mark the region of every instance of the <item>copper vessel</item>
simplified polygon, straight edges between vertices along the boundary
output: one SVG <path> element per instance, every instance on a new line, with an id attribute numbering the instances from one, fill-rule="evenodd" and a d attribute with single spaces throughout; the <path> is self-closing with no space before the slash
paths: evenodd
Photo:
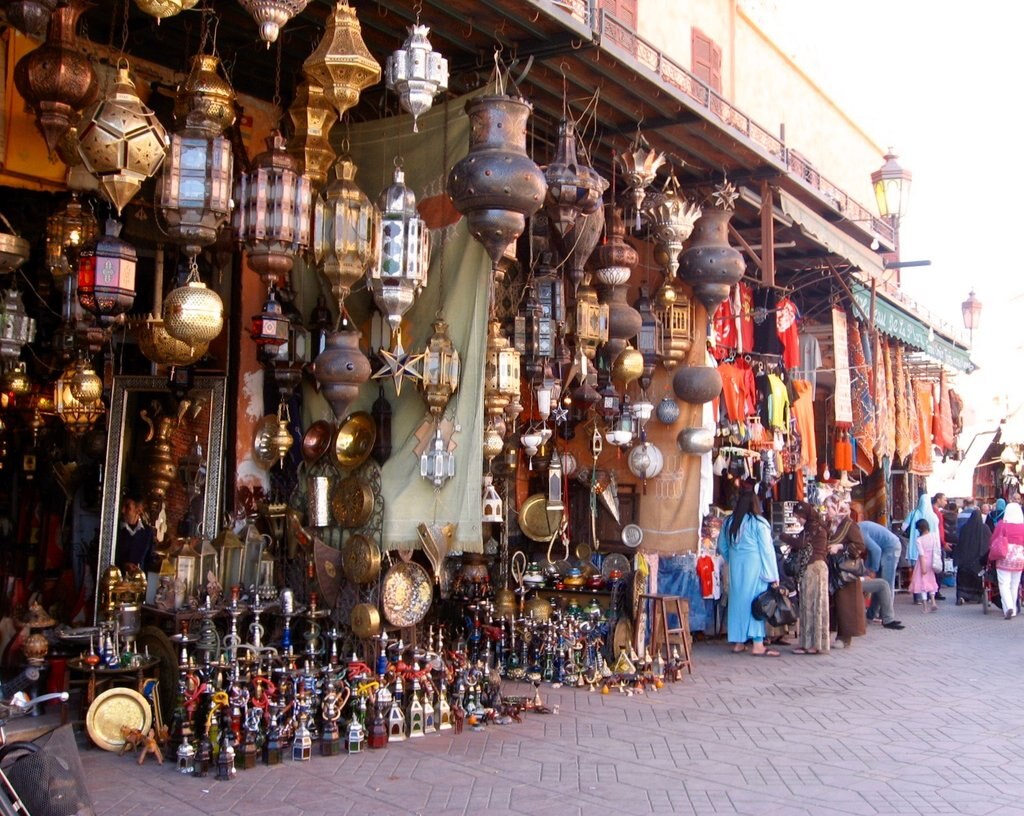
<path id="1" fill-rule="evenodd" d="M 330 334 L 327 339 L 326 348 L 318 356 L 313 366 L 315 378 L 320 385 L 323 394 L 329 401 L 338 420 L 345 418 L 348 407 L 358 394 L 360 386 L 370 378 L 371 367 L 368 359 L 359 347 L 360 334 L 356 331 L 338 331 Z"/>
<path id="2" fill-rule="evenodd" d="M 526 152 L 526 123 L 533 107 L 524 99 L 501 95 L 477 97 L 467 102 L 465 109 L 472 122 L 468 155 L 454 165 L 448 177 L 447 190 L 457 210 L 465 216 L 471 233 L 485 248 L 492 261 L 495 278 L 501 276 L 498 265 L 508 246 L 523 233 L 526 218 L 537 212 L 544 200 L 546 185 L 543 173 Z"/>
<path id="3" fill-rule="evenodd" d="M 175 122 L 178 127 L 198 130 L 210 136 L 221 135 L 235 121 L 235 94 L 231 84 L 219 73 L 220 61 L 215 55 L 199 54 L 193 58 L 188 76 L 178 88 L 175 98 L 174 111 Z"/>
<path id="4" fill-rule="evenodd" d="M 175 479 L 177 472 L 177 463 L 172 453 L 171 440 L 175 426 L 175 418 L 165 415 L 152 418 L 144 409 L 140 414 L 148 429 L 139 464 L 139 471 L 146 494 L 147 502 L 151 517 L 155 518 L 166 499 L 168 489 Z"/>
<path id="5" fill-rule="evenodd" d="M 50 16 L 46 39 L 40 47 L 22 57 L 15 67 L 14 77 L 17 90 L 33 110 L 49 151 L 53 153 L 61 139 L 77 117 L 77 112 L 97 99 L 98 81 L 89 59 L 79 51 L 76 29 L 79 16 L 92 5 L 82 0 L 70 0 L 67 4 L 56 8 Z"/>
<path id="6" fill-rule="evenodd" d="M 57 0 L 12 0 L 6 4 L 6 19 L 16 29 L 29 36 L 38 38 L 44 36 L 52 12 L 57 4 Z"/>
<path id="7" fill-rule="evenodd" d="M 709 315 L 714 313 L 718 305 L 727 298 L 731 286 L 741 279 L 745 266 L 741 252 L 729 244 L 728 229 L 732 211 L 707 207 L 695 224 L 689 245 L 680 254 L 679 276 L 693 288 L 694 295 L 705 305 Z"/>
<path id="8" fill-rule="evenodd" d="M 686 366 L 678 369 L 675 373 L 673 379 L 673 389 L 676 396 L 684 402 L 692 404 L 702 404 L 718 397 L 722 389 L 722 378 L 717 368 L 706 366 Z"/>

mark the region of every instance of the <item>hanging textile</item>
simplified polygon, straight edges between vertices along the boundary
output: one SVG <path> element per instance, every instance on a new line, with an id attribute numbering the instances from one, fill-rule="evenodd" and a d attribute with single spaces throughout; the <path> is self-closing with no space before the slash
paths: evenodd
<path id="1" fill-rule="evenodd" d="M 874 339 L 873 392 L 875 403 L 876 435 L 875 453 L 879 458 L 892 453 L 886 450 L 887 438 L 887 431 L 890 421 L 890 416 L 893 409 L 886 387 L 885 360 L 879 335 L 875 332 Z"/>
<path id="2" fill-rule="evenodd" d="M 780 299 L 776 307 L 776 330 L 783 349 L 783 363 L 787 369 L 797 368 L 800 364 L 800 345 L 797 325 L 800 318 L 799 310 L 794 302 L 787 297 Z"/>
<path id="3" fill-rule="evenodd" d="M 817 371 L 822 365 L 822 357 L 820 343 L 817 337 L 811 334 L 802 334 L 800 338 L 800 367 L 792 373 L 793 378 L 803 380 L 810 383 L 812 396 L 816 388 Z"/>
<path id="4" fill-rule="evenodd" d="M 884 442 L 881 448 L 881 454 L 891 460 L 895 454 L 896 422 L 896 401 L 893 370 L 892 345 L 887 337 L 882 339 L 883 376 L 885 389 L 884 400 L 887 406 L 884 430 L 883 429 Z"/>
<path id="5" fill-rule="evenodd" d="M 798 395 L 791 407 L 800 441 L 800 452 L 799 465 L 809 469 L 812 473 L 817 471 L 817 456 L 814 424 L 813 401 L 814 396 L 812 384 L 804 380 L 793 380 L 792 384 Z"/>
<path id="6" fill-rule="evenodd" d="M 944 453 L 955 449 L 952 415 L 945 371 L 941 371 L 939 385 L 939 397 L 935 407 L 932 428 L 934 444 Z"/>
<path id="7" fill-rule="evenodd" d="M 933 384 L 929 382 L 914 382 L 913 387 L 917 417 L 918 435 L 921 442 L 914 451 L 909 468 L 910 472 L 920 475 L 927 475 L 933 472 L 933 463 L 931 437 L 934 408 Z"/>
<path id="8" fill-rule="evenodd" d="M 893 364 L 894 396 L 896 420 L 895 425 L 895 455 L 901 464 L 911 454 L 913 449 L 907 386 L 902 344 L 895 344 L 895 351 Z"/>
<path id="9" fill-rule="evenodd" d="M 869 389 L 867 363 L 859 329 L 855 321 L 849 325 L 849 344 L 851 379 L 851 392 L 853 407 L 853 434 L 858 446 L 858 458 L 865 461 L 868 471 L 872 469 L 876 435 L 874 403 Z"/>

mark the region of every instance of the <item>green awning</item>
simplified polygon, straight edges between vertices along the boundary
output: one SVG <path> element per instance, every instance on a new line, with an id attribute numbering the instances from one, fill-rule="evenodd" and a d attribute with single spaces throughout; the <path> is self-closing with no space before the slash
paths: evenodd
<path id="1" fill-rule="evenodd" d="M 932 328 L 897 304 L 876 293 L 874 312 L 874 322 L 877 329 L 926 354 L 936 361 L 959 371 L 970 373 L 976 368 L 968 352 L 935 332 Z M 854 299 L 865 315 L 871 314 L 871 292 L 861 284 L 854 283 L 851 288 Z"/>

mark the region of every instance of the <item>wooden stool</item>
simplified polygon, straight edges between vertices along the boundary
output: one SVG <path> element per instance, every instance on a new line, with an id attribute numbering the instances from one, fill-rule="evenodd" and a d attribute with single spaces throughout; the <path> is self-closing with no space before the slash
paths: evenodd
<path id="1" fill-rule="evenodd" d="M 666 664 L 672 660 L 671 646 L 676 645 L 680 646 L 679 666 L 686 668 L 688 674 L 693 674 L 692 642 L 688 624 L 689 601 L 679 596 L 654 594 L 643 594 L 638 597 L 634 618 L 637 633 L 636 640 L 636 647 L 639 652 L 640 637 L 642 630 L 639 623 L 645 613 L 649 613 L 651 634 L 648 650 L 655 657 L 663 650 Z M 668 620 L 669 613 L 675 615 L 678 620 L 678 626 L 670 628 Z"/>

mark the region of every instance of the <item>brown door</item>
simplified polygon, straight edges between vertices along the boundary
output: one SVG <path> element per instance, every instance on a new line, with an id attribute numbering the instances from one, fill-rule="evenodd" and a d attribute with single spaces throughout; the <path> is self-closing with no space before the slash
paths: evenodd
<path id="1" fill-rule="evenodd" d="M 637 29 L 637 4 L 638 0 L 599 0 L 598 7 L 606 11 L 618 21 L 628 28 L 635 32 Z"/>

